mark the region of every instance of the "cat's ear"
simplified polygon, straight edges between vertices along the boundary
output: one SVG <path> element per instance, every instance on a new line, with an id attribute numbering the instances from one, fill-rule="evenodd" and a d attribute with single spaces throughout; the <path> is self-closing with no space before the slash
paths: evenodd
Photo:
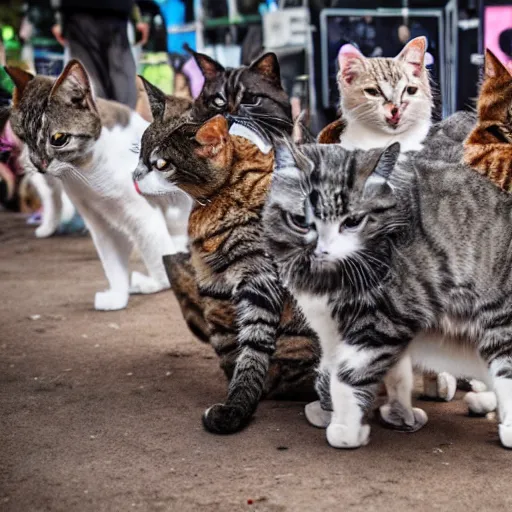
<path id="1" fill-rule="evenodd" d="M 426 37 L 422 36 L 415 38 L 408 42 L 399 55 L 395 58 L 402 61 L 410 67 L 414 76 L 420 76 L 425 68 L 425 55 L 428 43 Z"/>
<path id="2" fill-rule="evenodd" d="M 25 71 L 17 67 L 7 66 L 3 68 L 11 78 L 16 88 L 13 95 L 13 104 L 16 106 L 21 99 L 24 93 L 25 89 L 28 84 L 35 76 L 30 73 Z"/>
<path id="3" fill-rule="evenodd" d="M 370 197 L 381 191 L 383 186 L 386 184 L 397 162 L 400 155 L 400 143 L 395 142 L 384 150 L 379 157 L 373 170 L 365 181 L 363 193 L 364 198 Z"/>
<path id="4" fill-rule="evenodd" d="M 144 82 L 144 78 L 140 76 L 136 76 L 136 80 L 137 98 L 136 102 L 135 111 L 146 121 L 151 123 L 153 120 L 153 116 L 150 102 L 148 93 Z"/>
<path id="5" fill-rule="evenodd" d="M 317 138 L 317 143 L 322 144 L 336 144 L 340 142 L 341 137 L 342 133 L 346 126 L 346 122 L 341 119 L 337 119 L 322 129 Z"/>
<path id="6" fill-rule="evenodd" d="M 249 65 L 249 69 L 259 74 L 264 78 L 277 85 L 280 87 L 281 83 L 280 67 L 277 56 L 273 52 L 268 52 L 257 59 Z"/>
<path id="7" fill-rule="evenodd" d="M 493 78 L 504 77 L 511 78 L 511 73 L 494 54 L 490 49 L 486 49 L 485 54 L 485 67 L 484 65 L 485 73 L 485 78 Z"/>
<path id="8" fill-rule="evenodd" d="M 92 110 L 97 111 L 94 99 L 94 95 L 90 79 L 84 66 L 77 59 L 71 59 L 55 82 L 50 92 L 49 100 L 62 93 L 71 99 L 74 104 L 80 103 L 83 106 L 87 106 Z"/>
<path id="9" fill-rule="evenodd" d="M 166 103 L 166 95 L 157 87 L 152 84 L 144 78 L 140 76 L 138 76 L 139 81 L 141 82 L 145 90 L 147 97 L 153 120 L 161 120 L 164 118 Z M 145 107 L 141 104 L 141 108 Z"/>
<path id="10" fill-rule="evenodd" d="M 344 85 L 345 84 L 349 85 L 358 75 L 366 58 L 364 56 L 356 47 L 350 44 L 345 44 L 340 49 L 338 54 L 339 76 Z"/>
<path id="11" fill-rule="evenodd" d="M 202 125 L 200 129 L 197 132 L 195 136 L 197 142 L 204 146 L 218 146 L 226 144 L 229 137 L 229 128 L 228 123 L 224 116 L 220 115 L 217 115 Z"/>
<path id="12" fill-rule="evenodd" d="M 210 57 L 204 54 L 199 53 L 187 47 L 187 51 L 193 56 L 203 75 L 206 80 L 212 80 L 216 78 L 216 76 L 224 72 L 225 68 L 219 63 Z"/>

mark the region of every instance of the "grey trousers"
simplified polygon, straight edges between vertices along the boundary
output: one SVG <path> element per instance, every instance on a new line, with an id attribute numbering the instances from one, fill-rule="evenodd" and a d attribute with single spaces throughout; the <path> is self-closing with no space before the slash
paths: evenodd
<path id="1" fill-rule="evenodd" d="M 95 91 L 98 97 L 118 101 L 134 109 L 136 102 L 136 67 L 131 50 L 127 33 L 128 19 L 109 17 L 93 16 L 83 13 L 66 15 L 63 20 L 64 36 L 68 40 L 70 57 L 80 60 L 87 70 L 93 82 Z"/>

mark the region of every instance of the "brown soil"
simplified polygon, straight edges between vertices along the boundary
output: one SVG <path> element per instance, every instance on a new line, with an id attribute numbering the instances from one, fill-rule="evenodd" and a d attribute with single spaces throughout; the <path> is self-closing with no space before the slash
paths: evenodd
<path id="1" fill-rule="evenodd" d="M 460 399 L 450 404 L 422 403 L 431 420 L 423 430 L 414 434 L 393 433 L 374 424 L 370 446 L 354 451 L 336 451 L 327 445 L 323 431 L 308 426 L 303 415 L 303 403 L 264 401 L 251 425 L 244 432 L 228 437 L 216 437 L 203 430 L 200 419 L 203 409 L 223 398 L 227 386 L 211 348 L 194 340 L 185 327 L 172 292 L 131 298 L 128 309 L 120 312 L 103 313 L 92 310 L 94 292 L 106 286 L 102 270 L 89 237 L 36 240 L 20 216 L 3 213 L 0 219 L 0 511 L 6 511 L 264 511 L 456 511 L 512 510 L 511 470 L 512 453 L 499 447 L 495 422 L 468 417 Z"/>

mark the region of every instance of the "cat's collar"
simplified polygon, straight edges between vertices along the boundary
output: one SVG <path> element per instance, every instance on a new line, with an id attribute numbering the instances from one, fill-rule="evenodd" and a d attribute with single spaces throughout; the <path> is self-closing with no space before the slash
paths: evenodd
<path id="1" fill-rule="evenodd" d="M 259 133 L 245 124 L 243 124 L 239 121 L 235 121 L 230 127 L 229 132 L 232 135 L 239 136 L 245 138 L 257 146 L 260 151 L 265 154 L 268 154 L 272 148 L 272 145 Z"/>

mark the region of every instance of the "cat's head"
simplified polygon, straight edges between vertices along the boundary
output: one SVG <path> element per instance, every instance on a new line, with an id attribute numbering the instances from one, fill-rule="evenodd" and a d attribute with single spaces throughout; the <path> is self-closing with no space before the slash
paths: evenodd
<path id="1" fill-rule="evenodd" d="M 219 114 L 202 125 L 188 122 L 182 119 L 176 119 L 167 125 L 167 137 L 155 146 L 150 138 L 151 134 L 146 131 L 142 138 L 141 152 L 139 164 L 133 175 L 137 187 L 143 195 L 160 195 L 172 193 L 180 189 L 197 199 L 206 198 L 216 191 L 227 178 L 233 159 L 233 141 L 229 133 L 228 123 L 224 117 Z"/>
<path id="2" fill-rule="evenodd" d="M 485 128 L 489 135 L 489 140 L 481 142 L 505 142 L 512 143 L 512 77 L 511 73 L 490 50 L 486 50 L 485 59 L 485 73 L 478 102 L 478 116 L 480 125 L 485 125 Z"/>
<path id="3" fill-rule="evenodd" d="M 430 123 L 432 107 L 432 97 L 428 73 L 424 63 L 427 42 L 425 37 L 419 37 L 410 41 L 396 58 L 367 58 L 352 45 L 344 45 L 340 50 L 338 57 L 339 70 L 338 77 L 342 115 L 349 122 L 358 122 L 372 129 L 391 134 L 402 133 L 419 123 Z"/>
<path id="4" fill-rule="evenodd" d="M 200 94 L 196 100 L 192 112 L 195 120 L 204 121 L 218 114 L 229 115 L 235 118 L 250 118 L 257 121 L 270 135 L 285 133 L 291 134 L 293 127 L 291 109 L 289 99 L 281 84 L 280 68 L 276 55 L 272 53 L 267 53 L 257 59 L 249 66 L 243 66 L 235 69 L 225 68 L 213 59 L 201 53 L 191 51 L 206 80 Z"/>
<path id="5" fill-rule="evenodd" d="M 30 163 L 41 172 L 46 172 L 58 176 L 71 166 L 78 166 L 86 164 L 92 156 L 95 142 L 100 136 L 102 124 L 94 99 L 91 84 L 86 71 L 79 61 L 71 60 L 56 80 L 43 76 L 34 76 L 18 68 L 7 67 L 6 70 L 13 80 L 15 85 L 11 115 L 11 124 L 14 132 L 24 143 Z"/>
<path id="6" fill-rule="evenodd" d="M 404 200 L 399 180 L 393 177 L 400 149 L 400 144 L 396 143 L 384 150 L 360 151 L 348 151 L 337 145 L 305 145 L 298 148 L 284 146 L 277 148 L 271 189 L 264 211 L 264 226 L 269 250 L 278 264 L 285 284 L 296 290 L 319 294 L 342 290 L 359 293 L 378 284 L 388 272 L 390 248 L 406 231 L 409 224 L 408 201 Z"/>

